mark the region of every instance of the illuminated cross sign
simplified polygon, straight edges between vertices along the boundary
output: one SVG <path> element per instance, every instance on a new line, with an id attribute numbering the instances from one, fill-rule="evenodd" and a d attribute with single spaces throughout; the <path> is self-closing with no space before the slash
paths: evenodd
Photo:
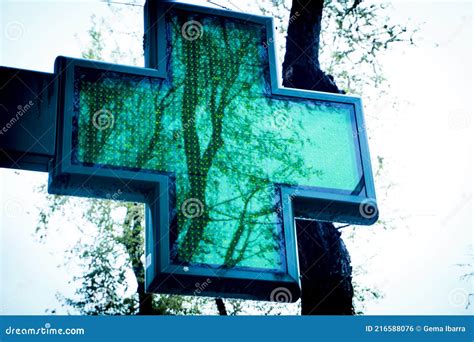
<path id="1" fill-rule="evenodd" d="M 57 194 L 146 202 L 146 289 L 151 292 L 277 300 L 278 291 L 283 291 L 289 300 L 297 300 L 300 289 L 294 218 L 302 218 L 370 225 L 378 218 L 360 98 L 346 96 L 279 88 L 272 31 L 273 19 L 180 4 L 168 4 L 158 9 L 160 20 L 146 29 L 157 37 L 157 50 L 147 55 L 155 69 L 138 68 L 58 57 L 55 70 L 59 78 L 58 134 L 56 155 L 50 175 L 49 192 Z"/>

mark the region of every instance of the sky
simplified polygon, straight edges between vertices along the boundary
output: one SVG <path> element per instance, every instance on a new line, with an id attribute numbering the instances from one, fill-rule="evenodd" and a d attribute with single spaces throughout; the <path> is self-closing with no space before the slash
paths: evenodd
<path id="1" fill-rule="evenodd" d="M 391 18 L 401 24 L 420 25 L 416 47 L 399 46 L 384 54 L 380 60 L 391 88 L 390 97 L 396 98 L 399 105 L 395 110 L 383 98 L 367 105 L 366 114 L 372 156 L 384 156 L 384 179 L 390 180 L 391 186 L 387 190 L 387 181 L 376 183 L 380 206 L 380 217 L 394 228 L 384 229 L 381 224 L 368 227 L 347 227 L 343 235 L 351 255 L 357 284 L 378 288 L 383 295 L 381 299 L 368 301 L 364 313 L 373 315 L 454 314 L 472 313 L 473 307 L 466 309 L 467 294 L 474 292 L 473 282 L 460 279 L 468 270 L 456 264 L 472 261 L 473 234 L 472 203 L 472 2 L 394 1 Z M 0 169 L 0 312 L 4 314 L 44 314 L 46 308 L 59 308 L 56 292 L 68 295 L 73 294 L 74 286 L 68 283 L 75 268 L 57 267 L 64 263 L 64 251 L 80 237 L 69 220 L 81 214 L 75 212 L 56 219 L 52 223 L 61 233 L 53 230 L 46 242 L 40 243 L 34 234 L 38 219 L 39 208 L 45 205 L 45 195 L 38 192 L 38 187 L 47 182 L 47 174 Z M 98 1 L 0 1 L 0 65 L 41 71 L 52 72 L 55 57 L 59 55 L 80 57 L 91 23 L 90 16 L 111 18 L 107 5 Z M 142 27 L 141 16 L 137 15 L 119 26 L 122 30 L 135 25 Z M 253 11 L 252 2 L 238 3 Z M 224 1 L 215 1 L 232 8 L 236 6 Z M 122 41 L 133 45 L 142 43 Z"/>

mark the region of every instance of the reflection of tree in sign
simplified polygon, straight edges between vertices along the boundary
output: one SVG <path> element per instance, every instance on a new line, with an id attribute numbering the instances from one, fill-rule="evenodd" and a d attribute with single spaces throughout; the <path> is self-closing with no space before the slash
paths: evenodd
<path id="1" fill-rule="evenodd" d="M 346 108 L 334 106 L 323 106 L 310 101 L 270 97 L 265 75 L 268 70 L 267 52 L 262 43 L 266 38 L 262 26 L 203 16 L 191 19 L 201 22 L 204 32 L 199 39 L 190 40 L 183 37 L 181 28 L 190 18 L 177 12 L 171 15 L 168 31 L 170 42 L 168 46 L 170 77 L 165 80 L 145 78 L 108 72 L 100 75 L 84 72 L 75 85 L 80 95 L 78 121 L 77 158 L 79 162 L 94 163 L 136 169 L 149 169 L 173 174 L 176 179 L 176 214 L 172 222 L 174 237 L 172 256 L 175 261 L 221 265 L 273 269 L 282 269 L 280 214 L 275 211 L 275 183 L 328 186 L 353 189 L 358 182 L 348 147 L 353 140 Z M 114 114 L 114 125 L 103 130 L 96 130 L 91 122 L 91 115 L 98 110 L 106 110 Z M 314 161 L 324 152 L 315 135 L 328 146 L 323 160 L 347 160 L 347 168 L 336 163 L 338 179 L 324 177 L 335 173 L 327 165 L 323 169 Z M 327 132 L 338 132 L 337 147 L 329 143 L 336 140 Z M 189 203 L 193 205 L 191 214 L 183 210 Z M 315 110 L 332 114 L 315 116 Z M 290 111 L 298 115 L 285 117 Z"/>
<path id="2" fill-rule="evenodd" d="M 188 219 L 181 209 L 178 215 L 178 223 L 181 230 L 178 258 L 184 261 L 199 259 L 210 253 L 225 260 L 219 262 L 231 267 L 240 264 L 246 257 L 264 258 L 269 265 L 275 265 L 274 252 L 279 253 L 279 238 L 275 229 L 275 217 L 272 205 L 272 198 L 265 198 L 273 186 L 268 176 L 269 166 L 261 163 L 267 154 L 278 152 L 278 146 L 282 144 L 276 140 L 277 133 L 255 141 L 255 120 L 249 116 L 262 117 L 260 107 L 254 106 L 255 94 L 262 94 L 264 65 L 258 55 L 264 51 L 260 42 L 263 37 L 261 28 L 244 29 L 234 22 L 222 21 L 216 25 L 215 19 L 204 19 L 205 34 L 198 40 L 182 39 L 175 34 L 173 61 L 178 61 L 179 67 L 173 63 L 175 70 L 183 70 L 173 81 L 184 84 L 181 117 L 183 139 L 189 183 L 189 188 L 184 193 L 184 199 L 193 198 L 204 204 L 202 214 L 198 217 Z M 286 172 L 293 167 L 282 160 L 282 167 L 273 172 Z M 187 18 L 179 18 L 174 23 L 174 31 L 178 31 Z M 211 127 L 203 130 L 199 122 Z M 269 126 L 270 122 L 259 123 Z M 215 239 L 220 235 L 223 239 Z"/>

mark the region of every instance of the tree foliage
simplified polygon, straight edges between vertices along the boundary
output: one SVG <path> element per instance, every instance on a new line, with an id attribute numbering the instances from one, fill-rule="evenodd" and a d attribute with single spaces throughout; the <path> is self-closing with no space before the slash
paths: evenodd
<path id="1" fill-rule="evenodd" d="M 321 64 L 321 69 L 334 77 L 337 83 L 348 94 L 363 94 L 367 96 L 366 92 L 375 88 L 381 90 L 388 86 L 384 75 L 383 68 L 379 61 L 380 57 L 395 44 L 414 45 L 414 39 L 417 29 L 396 23 L 390 17 L 391 5 L 386 3 L 376 3 L 357 0 L 352 1 L 340 0 L 325 0 L 321 29 L 319 60 Z M 285 39 L 283 39 L 290 21 L 298 21 L 298 16 L 290 17 L 291 0 L 263 0 L 259 5 L 261 12 L 265 15 L 272 15 L 275 19 L 278 36 L 276 44 L 282 61 L 285 48 Z M 383 95 L 375 91 L 376 96 Z"/>

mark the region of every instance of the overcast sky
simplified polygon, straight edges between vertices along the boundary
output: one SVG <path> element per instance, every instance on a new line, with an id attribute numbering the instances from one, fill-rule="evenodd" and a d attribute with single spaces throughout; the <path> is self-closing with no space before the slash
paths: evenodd
<path id="1" fill-rule="evenodd" d="M 472 3 L 466 2 L 395 1 L 391 18 L 402 24 L 421 23 L 417 47 L 399 46 L 381 58 L 391 90 L 391 95 L 399 100 L 399 110 L 393 110 L 382 100 L 372 104 L 366 115 L 371 137 L 370 145 L 372 157 L 379 155 L 385 158 L 387 176 L 394 184 L 387 193 L 379 188 L 380 216 L 394 225 L 394 229 L 383 230 L 380 226 L 348 228 L 344 235 L 355 267 L 363 266 L 365 273 L 356 275 L 356 281 L 367 286 L 375 286 L 385 295 L 381 300 L 368 302 L 365 314 L 467 314 L 465 307 L 468 292 L 474 292 L 473 283 L 459 279 L 467 270 L 455 264 L 468 262 L 473 243 L 472 199 Z M 47 174 L 0 169 L 0 256 L 1 260 L 0 309 L 3 314 L 43 314 L 45 309 L 59 307 L 54 293 L 72 294 L 74 288 L 67 284 L 71 277 L 71 271 L 57 266 L 63 263 L 63 251 L 78 238 L 70 222 L 64 219 L 55 220 L 54 225 L 71 226 L 71 234 L 52 234 L 45 244 L 38 243 L 34 236 L 39 207 L 46 205 L 44 195 L 37 193 L 36 187 L 47 182 Z M 61 55 L 80 57 L 81 45 L 77 41 L 85 41 L 90 24 L 90 15 L 111 16 L 107 6 L 99 1 L 0 1 L 0 65 L 52 72 L 55 57 Z M 140 16 L 120 25 L 123 30 L 129 25 L 142 25 Z M 12 27 L 16 29 L 16 36 L 11 40 Z M 226 1 L 215 1 L 230 7 Z"/>

